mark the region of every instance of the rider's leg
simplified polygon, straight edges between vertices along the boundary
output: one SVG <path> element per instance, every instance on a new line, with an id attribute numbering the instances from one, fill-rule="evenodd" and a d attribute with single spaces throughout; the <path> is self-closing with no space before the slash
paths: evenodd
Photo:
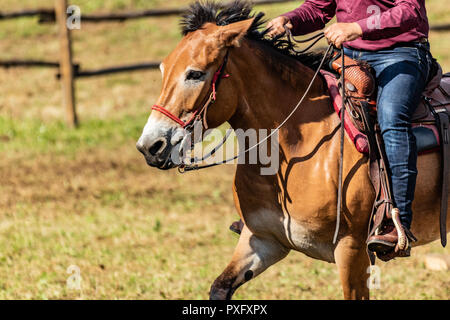
<path id="1" fill-rule="evenodd" d="M 412 208 L 417 172 L 417 150 L 415 138 L 412 133 L 410 120 L 420 101 L 421 96 L 427 83 L 431 62 L 431 58 L 425 47 L 402 47 L 391 50 L 385 54 L 381 52 L 377 53 L 378 62 L 373 64 L 376 73 L 378 89 L 378 118 L 384 142 L 390 173 L 395 204 L 400 211 L 400 218 L 403 225 L 409 229 L 412 221 Z"/>
<path id="2" fill-rule="evenodd" d="M 417 151 L 415 138 L 412 133 L 410 119 L 418 105 L 423 91 L 426 85 L 431 65 L 431 55 L 426 44 L 418 44 L 412 47 L 402 47 L 374 52 L 347 50 L 353 58 L 367 61 L 374 69 L 376 74 L 378 90 L 378 119 L 382 133 L 392 181 L 392 191 L 396 207 L 400 210 L 400 218 L 403 225 L 409 229 L 412 221 L 412 205 L 417 173 Z"/>

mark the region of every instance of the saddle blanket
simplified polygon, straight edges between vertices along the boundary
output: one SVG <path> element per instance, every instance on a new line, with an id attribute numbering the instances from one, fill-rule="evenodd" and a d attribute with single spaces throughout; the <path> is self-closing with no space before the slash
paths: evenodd
<path id="1" fill-rule="evenodd" d="M 421 154 L 437 151 L 439 150 L 440 143 L 438 130 L 435 125 L 412 122 L 412 130 L 417 142 L 418 153 Z M 365 154 L 369 154 L 369 144 L 366 135 L 359 131 L 353 123 L 347 110 L 345 110 L 345 129 L 348 136 L 352 141 L 359 152 Z M 321 74 L 325 80 L 335 111 L 339 116 L 342 106 L 342 99 L 338 85 L 338 80 L 334 74 L 322 69 Z M 421 104 L 421 108 L 425 107 Z"/>

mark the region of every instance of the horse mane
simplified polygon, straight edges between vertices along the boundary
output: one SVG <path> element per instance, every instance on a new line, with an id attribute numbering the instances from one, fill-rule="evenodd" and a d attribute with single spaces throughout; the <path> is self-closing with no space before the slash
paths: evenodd
<path id="1" fill-rule="evenodd" d="M 295 51 L 295 46 L 291 41 L 278 37 L 271 39 L 265 37 L 268 31 L 261 28 L 267 21 L 263 12 L 253 13 L 253 5 L 246 0 L 235 0 L 226 5 L 220 4 L 215 1 L 207 0 L 199 0 L 189 5 L 187 11 L 183 14 L 180 24 L 183 37 L 191 32 L 201 29 L 205 23 L 214 23 L 218 26 L 223 26 L 249 19 L 254 18 L 254 22 L 248 31 L 246 37 L 249 39 L 257 41 L 267 47 L 274 49 L 279 54 L 275 54 L 271 60 L 273 64 L 281 64 L 280 58 L 285 57 L 292 58 L 309 67 L 315 70 L 319 66 L 320 62 L 323 57 L 323 52 L 313 52 L 299 53 Z M 282 59 L 284 63 L 293 66 L 287 59 Z"/>

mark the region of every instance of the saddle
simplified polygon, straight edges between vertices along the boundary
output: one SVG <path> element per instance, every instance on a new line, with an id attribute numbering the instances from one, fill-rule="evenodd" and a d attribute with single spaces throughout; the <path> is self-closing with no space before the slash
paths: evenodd
<path id="1" fill-rule="evenodd" d="M 387 261 L 397 256 L 409 256 L 410 242 L 417 240 L 410 232 L 402 227 L 399 219 L 398 210 L 394 206 L 382 136 L 376 120 L 376 83 L 371 68 L 367 63 L 353 60 L 349 57 L 344 56 L 345 70 L 345 109 L 342 108 L 342 103 L 340 82 L 337 78 L 342 72 L 340 53 L 335 53 L 329 65 L 331 72 L 321 71 L 330 92 L 336 112 L 341 115 L 343 109 L 345 113 L 345 130 L 359 152 L 367 154 L 370 160 L 369 175 L 377 196 L 372 209 L 368 232 L 368 238 L 377 233 L 386 222 L 393 221 L 398 233 L 398 243 L 394 252 L 377 253 L 377 257 L 383 261 Z M 441 155 L 441 204 L 439 224 L 440 228 L 441 243 L 445 248 L 446 242 L 446 227 L 448 188 L 450 177 L 450 72 L 443 75 L 441 66 L 435 61 L 431 72 L 433 76 L 425 90 L 420 104 L 411 119 L 413 133 L 416 138 L 419 154 L 440 151 Z M 374 263 L 373 252 L 368 254 Z"/>

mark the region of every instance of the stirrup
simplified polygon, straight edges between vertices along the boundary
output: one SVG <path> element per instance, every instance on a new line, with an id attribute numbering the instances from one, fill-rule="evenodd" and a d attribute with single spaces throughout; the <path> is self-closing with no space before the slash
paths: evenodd
<path id="1" fill-rule="evenodd" d="M 416 242 L 417 238 L 412 234 L 412 232 L 403 226 L 400 219 L 400 210 L 397 208 L 393 208 L 391 211 L 391 217 L 395 227 L 397 231 L 398 239 L 397 244 L 395 248 L 395 250 L 399 252 L 409 250 L 407 249 L 411 247 L 411 242 Z"/>
<path id="2" fill-rule="evenodd" d="M 385 262 L 386 262 L 395 258 L 400 257 L 410 257 L 411 247 L 412 247 L 411 243 L 417 241 L 417 238 L 413 235 L 411 231 L 403 226 L 400 220 L 400 212 L 398 208 L 393 208 L 390 213 L 391 213 L 391 219 L 397 232 L 398 237 L 396 245 L 391 248 L 393 249 L 386 252 L 376 252 L 376 257 Z M 378 228 L 376 232 L 378 234 Z"/>

